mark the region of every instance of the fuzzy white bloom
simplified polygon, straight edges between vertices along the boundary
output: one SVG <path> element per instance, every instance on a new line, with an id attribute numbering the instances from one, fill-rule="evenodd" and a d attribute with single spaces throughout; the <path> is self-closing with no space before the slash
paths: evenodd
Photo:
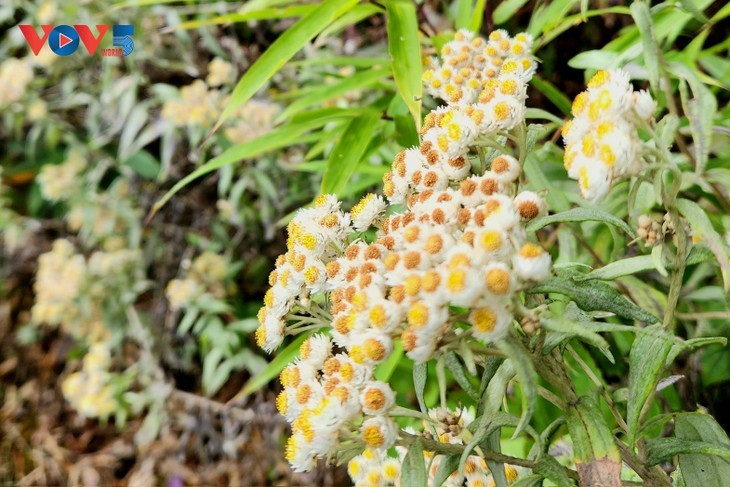
<path id="1" fill-rule="evenodd" d="M 381 415 L 365 420 L 361 428 L 362 439 L 368 447 L 385 450 L 393 446 L 398 436 L 398 427 L 390 417 Z"/>
<path id="2" fill-rule="evenodd" d="M 363 231 L 369 228 L 382 214 L 386 208 L 386 203 L 382 197 L 373 193 L 369 193 L 362 198 L 359 203 L 352 208 L 350 215 L 354 229 L 357 231 Z"/>
<path id="3" fill-rule="evenodd" d="M 520 277 L 526 280 L 539 281 L 549 277 L 551 261 L 549 254 L 543 250 L 541 246 L 531 243 L 525 243 L 513 259 L 513 263 L 515 271 Z"/>
<path id="4" fill-rule="evenodd" d="M 371 416 L 385 414 L 388 410 L 392 408 L 395 403 L 395 394 L 389 385 L 383 382 L 377 381 L 372 381 L 364 386 L 360 395 L 360 401 L 363 413 Z"/>
<path id="5" fill-rule="evenodd" d="M 208 65 L 208 74 L 206 81 L 210 86 L 214 87 L 230 83 L 235 75 L 235 70 L 233 65 L 218 57 L 215 57 Z"/>

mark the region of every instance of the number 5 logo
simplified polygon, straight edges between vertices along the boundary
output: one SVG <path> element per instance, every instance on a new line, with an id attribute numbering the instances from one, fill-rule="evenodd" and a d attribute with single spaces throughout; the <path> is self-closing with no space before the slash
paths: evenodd
<path id="1" fill-rule="evenodd" d="M 132 37 L 134 34 L 134 25 L 113 25 L 113 45 L 122 48 L 124 56 L 128 56 L 134 49 L 134 43 Z"/>

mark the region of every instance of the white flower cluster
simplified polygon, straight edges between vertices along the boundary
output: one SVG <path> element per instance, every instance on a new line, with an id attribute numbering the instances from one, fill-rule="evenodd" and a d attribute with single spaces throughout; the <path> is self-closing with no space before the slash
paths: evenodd
<path id="1" fill-rule="evenodd" d="M 67 199 L 73 196 L 77 191 L 79 187 L 79 175 L 85 169 L 87 162 L 81 151 L 71 150 L 62 164 L 57 165 L 51 164 L 47 164 L 43 166 L 37 178 L 42 196 L 49 201 L 57 201 Z"/>
<path id="2" fill-rule="evenodd" d="M 0 64 L 0 86 L 2 86 L 2 90 L 0 90 L 0 108 L 5 108 L 22 99 L 27 89 L 28 84 L 33 80 L 34 76 L 33 70 L 30 61 L 26 59 L 8 58 Z"/>
<path id="3" fill-rule="evenodd" d="M 169 282 L 166 288 L 166 294 L 172 309 L 182 309 L 190 305 L 199 297 L 206 292 L 217 298 L 222 298 L 225 294 L 224 280 L 228 272 L 228 263 L 225 257 L 206 250 L 194 260 L 188 273 L 184 279 L 174 279 Z"/>
<path id="4" fill-rule="evenodd" d="M 81 371 L 70 374 L 62 383 L 62 391 L 67 401 L 83 416 L 87 418 L 106 418 L 118 409 L 119 404 L 113 393 L 113 389 L 109 383 L 110 374 L 109 369 L 112 360 L 106 344 L 98 343 L 91 346 L 83 361 L 83 367 Z"/>
<path id="5" fill-rule="evenodd" d="M 208 74 L 205 81 L 199 79 L 180 89 L 179 97 L 165 102 L 162 111 L 162 118 L 177 126 L 210 128 L 218 118 L 219 114 L 229 104 L 229 96 L 226 96 L 227 86 L 237 74 L 233 65 L 219 58 L 215 58 L 208 64 Z M 277 103 L 261 100 L 251 100 L 234 111 L 224 125 L 224 134 L 232 143 L 241 143 L 255 138 L 270 131 L 281 108 Z"/>
<path id="6" fill-rule="evenodd" d="M 485 89 L 508 88 L 506 95 L 512 95 L 524 88 L 524 80 L 529 81 L 536 69 L 536 63 L 531 54 L 532 39 L 529 34 L 521 33 L 512 38 L 503 30 L 496 30 L 491 33 L 488 40 L 474 36 L 470 31 L 460 30 L 455 35 L 454 40 L 444 45 L 441 51 L 442 59 L 430 58 L 423 76 L 426 91 L 433 96 L 445 100 L 450 104 L 464 106 L 478 102 L 487 103 L 483 98 L 488 97 L 489 91 L 485 94 Z M 497 97 L 505 92 L 501 90 L 497 90 Z"/>
<path id="7" fill-rule="evenodd" d="M 76 252 L 72 243 L 64 239 L 55 240 L 51 251 L 40 256 L 38 260 L 38 269 L 34 285 L 35 303 L 31 310 L 31 317 L 34 323 L 44 323 L 60 326 L 66 332 L 78 338 L 85 338 L 94 341 L 108 339 L 109 331 L 104 322 L 104 297 L 109 295 L 109 289 L 116 286 L 123 288 L 129 286 L 124 277 L 139 263 L 139 252 L 128 249 L 120 249 L 110 252 L 98 251 L 93 253 L 88 260 Z"/>
<path id="8" fill-rule="evenodd" d="M 602 70 L 589 80 L 587 90 L 577 95 L 572 105 L 573 118 L 564 125 L 562 133 L 565 145 L 564 165 L 570 177 L 578 180 L 581 197 L 596 202 L 605 197 L 615 180 L 637 174 L 642 168 L 641 150 L 643 144 L 638 135 L 638 122 L 652 118 L 657 105 L 647 90 L 633 91 L 628 74 L 622 70 Z"/>
<path id="9" fill-rule="evenodd" d="M 348 464 L 348 472 L 356 487 L 383 487 L 400 485 L 400 474 L 407 451 L 405 447 L 397 446 L 398 457 L 390 456 L 380 450 L 368 448 L 360 455 L 353 458 Z M 433 439 L 441 443 L 461 445 L 466 444 L 464 437 L 470 437 L 470 434 L 463 434 L 473 420 L 473 415 L 467 409 L 461 409 L 454 412 L 443 408 L 437 408 L 427 411 L 437 437 Z M 493 487 L 495 483 L 484 459 L 475 454 L 468 457 L 464 466 L 464 479 L 460 479 L 458 472 L 452 473 L 442 485 L 446 487 Z M 423 451 L 424 461 L 428 469 L 428 479 L 425 487 L 437 487 L 434 481 L 445 456 L 428 451 Z M 510 484 L 518 479 L 518 470 L 510 465 L 505 465 L 505 473 Z M 430 439 L 429 425 L 424 422 L 424 433 L 417 433 L 411 428 L 405 428 L 407 432 L 414 435 L 423 434 Z"/>
<path id="10" fill-rule="evenodd" d="M 514 195 L 521 168 L 517 159 L 507 154 L 492 157 L 489 170 L 472 175 L 469 151 L 481 136 L 504 134 L 523 120 L 526 81 L 530 75 L 519 62 L 508 58 L 485 99 L 474 105 L 448 105 L 427 115 L 422 145 L 399 153 L 384 180 L 384 193 L 392 205 L 406 202 L 407 210 L 384 218 L 387 204 L 380 196 L 368 194 L 348 213 L 343 213 L 335 196 L 321 195 L 312 208 L 300 210 L 288 227 L 287 253 L 278 259 L 259 316 L 261 324 L 256 334 L 257 343 L 268 352 L 280 346 L 285 336 L 316 328 L 328 328 L 331 336 L 316 335 L 303 344 L 300 358 L 281 373 L 284 389 L 278 400 L 279 409 L 292 425 L 293 434 L 287 446 L 287 458 L 298 471 L 311 468 L 317 458 L 336 454 L 341 436 L 349 437 L 356 429 L 364 446 L 382 451 L 393 446 L 400 432 L 388 413 L 394 404 L 394 393 L 387 384 L 373 380 L 373 369 L 390 356 L 398 339 L 409 357 L 422 363 L 434 356 L 445 339 L 493 341 L 503 336 L 513 321 L 512 306 L 517 292 L 528 281 L 538 281 L 550 274 L 551 258 L 539 245 L 528 242 L 523 222 L 546 213 L 546 204 L 539 195 L 527 191 Z M 371 244 L 357 235 L 374 224 L 379 228 Z M 500 88 L 515 82 L 515 90 Z"/>

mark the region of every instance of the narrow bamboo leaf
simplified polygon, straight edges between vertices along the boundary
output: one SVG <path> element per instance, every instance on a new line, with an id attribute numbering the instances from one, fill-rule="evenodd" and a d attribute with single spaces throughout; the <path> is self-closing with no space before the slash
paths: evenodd
<path id="1" fill-rule="evenodd" d="M 629 378 L 629 391 L 627 409 L 627 420 L 629 440 L 629 444 L 633 446 L 639 426 L 641 412 L 649 398 L 653 396 L 656 385 L 665 366 L 666 359 L 674 342 L 673 336 L 664 332 L 659 335 L 640 334 L 636 338 L 630 351 L 629 360 L 630 367 Z M 660 327 L 656 324 L 653 328 L 658 331 Z"/>
<path id="2" fill-rule="evenodd" d="M 473 32 L 480 32 L 481 30 L 484 17 L 484 11 L 486 7 L 486 0 L 476 0 L 473 12 L 471 17 L 471 21 L 469 25 L 469 29 Z"/>
<path id="3" fill-rule="evenodd" d="M 251 98 L 264 84 L 268 80 L 307 43 L 331 23 L 357 4 L 357 0 L 324 0 L 317 8 L 302 18 L 279 37 L 274 42 L 256 61 L 248 70 L 237 84 L 225 109 L 211 132 L 215 132 L 226 119 L 239 107 Z"/>
<path id="4" fill-rule="evenodd" d="M 601 414 L 598 402 L 591 396 L 582 396 L 576 405 L 569 406 L 567 413 L 567 424 L 569 433 L 573 442 L 574 458 L 582 485 L 600 485 L 610 487 L 621 487 L 621 458 L 610 429 Z"/>
<path id="5" fill-rule="evenodd" d="M 508 337 L 496 343 L 497 347 L 504 352 L 512 363 L 520 382 L 522 401 L 522 415 L 513 435 L 513 439 L 523 432 L 528 425 L 533 415 L 537 396 L 537 373 L 534 368 L 532 361 L 529 354 L 521 343 Z"/>
<path id="6" fill-rule="evenodd" d="M 370 111 L 351 120 L 329 156 L 328 164 L 322 179 L 321 194 L 340 193 L 344 190 L 366 150 L 370 141 L 376 133 L 376 125 L 380 117 L 379 113 Z"/>
<path id="7" fill-rule="evenodd" d="M 723 487 L 727 485 L 727 480 L 730 476 L 730 462 L 725 457 L 692 453 L 679 453 L 679 463 L 686 486 Z M 724 448 L 730 448 L 730 440 L 724 430 L 711 416 L 701 413 L 681 413 L 676 416 L 675 423 L 675 436 L 679 439 L 687 441 L 697 441 L 706 442 Z"/>
<path id="8" fill-rule="evenodd" d="M 246 397 L 252 393 L 257 391 L 266 385 L 282 371 L 292 360 L 299 352 L 299 346 L 308 338 L 308 333 L 303 333 L 285 348 L 277 353 L 276 357 L 270 362 L 264 371 L 257 375 L 250 378 L 241 391 L 231 402 Z"/>
<path id="9" fill-rule="evenodd" d="M 152 207 L 151 215 L 157 212 L 173 195 L 196 179 L 222 167 L 245 159 L 254 157 L 271 150 L 288 146 L 301 135 L 305 132 L 314 128 L 320 127 L 331 121 L 347 115 L 340 112 L 328 112 L 319 117 L 288 123 L 252 140 L 231 146 L 222 153 L 204 164 L 178 182 Z"/>
<path id="10" fill-rule="evenodd" d="M 460 455 L 449 455 L 442 458 L 440 461 L 439 467 L 433 480 L 432 486 L 441 487 L 444 483 L 451 475 L 451 474 L 457 470 L 459 463 Z"/>
<path id="11" fill-rule="evenodd" d="M 660 320 L 653 315 L 629 301 L 609 284 L 599 281 L 576 281 L 572 279 L 571 273 L 564 271 L 561 275 L 551 277 L 532 287 L 528 292 L 533 293 L 557 293 L 570 297 L 583 311 L 608 311 L 624 318 L 650 323 L 655 323 Z"/>
<path id="12" fill-rule="evenodd" d="M 404 487 L 421 487 L 427 485 L 428 479 L 423 451 L 423 446 L 421 438 L 417 438 L 410 446 L 403 462 L 401 473 L 400 483 Z"/>
<path id="13" fill-rule="evenodd" d="M 527 30 L 534 38 L 549 30 L 560 22 L 566 15 L 580 0 L 555 0 L 550 2 L 545 2 L 544 7 L 538 12 L 534 12 L 532 16 Z"/>
<path id="14" fill-rule="evenodd" d="M 719 263 L 725 291 L 730 290 L 730 251 L 722 236 L 714 229 L 710 220 L 706 212 L 695 202 L 685 199 L 678 199 L 675 203 L 678 210 L 688 221 L 693 231 L 693 238 L 700 238 L 702 242 L 713 252 Z"/>
<path id="15" fill-rule="evenodd" d="M 624 231 L 633 238 L 636 238 L 635 232 L 629 226 L 626 222 L 615 216 L 602 210 L 583 208 L 576 208 L 540 218 L 532 220 L 526 225 L 527 231 L 536 231 L 550 224 L 561 222 L 572 222 L 597 221 L 616 226 Z"/>
<path id="16" fill-rule="evenodd" d="M 245 13 L 230 13 L 210 18 L 192 20 L 183 22 L 178 25 L 167 28 L 164 32 L 178 30 L 197 29 L 205 26 L 214 25 L 227 25 L 235 23 L 240 23 L 258 20 L 270 20 L 304 16 L 309 13 L 317 7 L 313 4 L 311 5 L 293 5 L 283 8 L 268 8 L 250 11 Z"/>
<path id="17" fill-rule="evenodd" d="M 471 19 L 471 15 L 473 6 L 473 0 L 457 0 L 456 12 L 455 17 L 454 24 L 457 30 L 467 28 Z"/>
<path id="18" fill-rule="evenodd" d="M 495 25 L 500 25 L 506 22 L 523 6 L 527 3 L 527 0 L 506 0 L 499 3 L 493 13 L 493 21 Z"/>
<path id="19" fill-rule="evenodd" d="M 323 103 L 351 91 L 363 88 L 372 85 L 382 78 L 390 74 L 390 70 L 365 70 L 357 73 L 350 77 L 344 78 L 333 84 L 321 86 L 291 103 L 277 118 L 276 124 L 286 120 L 293 115 L 311 106 Z"/>
<path id="20" fill-rule="evenodd" d="M 413 117 L 419 133 L 421 126 L 422 72 L 422 63 L 417 16 L 415 6 L 412 2 L 391 1 L 387 3 L 386 9 L 388 40 L 388 48 L 394 77 L 398 91 L 407 105 Z"/>
<path id="21" fill-rule="evenodd" d="M 561 91 L 548 81 L 543 79 L 539 76 L 534 76 L 530 82 L 555 105 L 563 114 L 568 115 L 571 113 L 571 102 Z"/>
<path id="22" fill-rule="evenodd" d="M 658 89 L 660 67 L 659 66 L 659 50 L 653 21 L 649 7 L 649 4 L 643 1 L 633 1 L 630 6 L 632 16 L 639 30 L 643 46 L 642 52 L 650 83 L 655 90 Z"/>

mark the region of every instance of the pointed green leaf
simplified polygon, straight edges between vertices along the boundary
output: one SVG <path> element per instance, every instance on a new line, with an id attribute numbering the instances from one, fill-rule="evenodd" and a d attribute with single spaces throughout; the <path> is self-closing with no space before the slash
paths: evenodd
<path id="1" fill-rule="evenodd" d="M 411 444 L 405 457 L 402 466 L 400 482 L 403 487 L 421 487 L 427 485 L 428 479 L 423 452 L 423 444 L 420 436 Z"/>
<path id="2" fill-rule="evenodd" d="M 719 263 L 725 291 L 730 290 L 730 251 L 722 236 L 715 230 L 706 212 L 695 202 L 685 199 L 680 198 L 674 203 L 678 210 L 688 221 L 693 231 L 693 236 L 701 239 L 702 243 L 706 245 L 712 251 Z"/>
<path id="3" fill-rule="evenodd" d="M 638 428 L 641 413 L 646 403 L 653 395 L 661 374 L 665 367 L 666 359 L 674 342 L 673 336 L 665 332 L 659 334 L 641 334 L 637 336 L 631 348 L 629 358 L 630 369 L 629 376 L 629 389 L 627 409 L 627 420 L 629 439 L 629 444 L 633 446 Z M 660 325 L 656 325 L 651 328 L 660 332 Z"/>
<path id="4" fill-rule="evenodd" d="M 514 339 L 508 337 L 505 339 L 499 340 L 496 344 L 498 348 L 504 352 L 512 363 L 520 382 L 522 402 L 522 415 L 520 421 L 515 430 L 512 438 L 515 438 L 526 428 L 530 421 L 534 411 L 537 394 L 537 373 L 534 368 L 532 361 L 528 352 L 521 343 Z"/>
<path id="5" fill-rule="evenodd" d="M 393 74 L 398 91 L 407 105 L 413 117 L 419 132 L 421 127 L 422 70 L 422 60 L 419 36 L 418 23 L 415 6 L 412 2 L 390 1 L 386 5 L 386 9 L 388 40 L 388 50 L 390 57 Z"/>
<path id="6" fill-rule="evenodd" d="M 332 22 L 359 2 L 355 0 L 324 0 L 316 9 L 307 14 L 275 40 L 273 44 L 262 54 L 248 70 L 237 84 L 225 109 L 211 132 L 215 132 L 226 119 L 239 107 L 251 98 L 264 84 L 270 78 L 303 47 Z"/>
<path id="7" fill-rule="evenodd" d="M 369 111 L 351 120 L 337 143 L 330 154 L 327 167 L 324 173 L 320 190 L 321 194 L 338 194 L 343 191 L 361 160 L 371 140 L 376 133 L 376 126 L 380 117 L 380 113 Z"/>
<path id="8" fill-rule="evenodd" d="M 536 231 L 548 225 L 561 222 L 572 222 L 597 221 L 616 226 L 624 231 L 633 238 L 636 238 L 635 232 L 629 226 L 626 222 L 609 213 L 605 212 L 601 210 L 584 208 L 575 208 L 563 212 L 535 219 L 527 223 L 526 227 L 528 231 Z"/>
<path id="9" fill-rule="evenodd" d="M 730 462 L 726 457 L 693 453 L 679 453 L 679 463 L 686 486 L 719 487 L 724 487 L 730 477 Z M 723 429 L 713 418 L 706 414 L 700 413 L 683 413 L 677 415 L 675 421 L 675 436 L 679 439 L 687 441 L 699 441 L 709 443 L 722 448 L 730 448 L 730 441 Z"/>

